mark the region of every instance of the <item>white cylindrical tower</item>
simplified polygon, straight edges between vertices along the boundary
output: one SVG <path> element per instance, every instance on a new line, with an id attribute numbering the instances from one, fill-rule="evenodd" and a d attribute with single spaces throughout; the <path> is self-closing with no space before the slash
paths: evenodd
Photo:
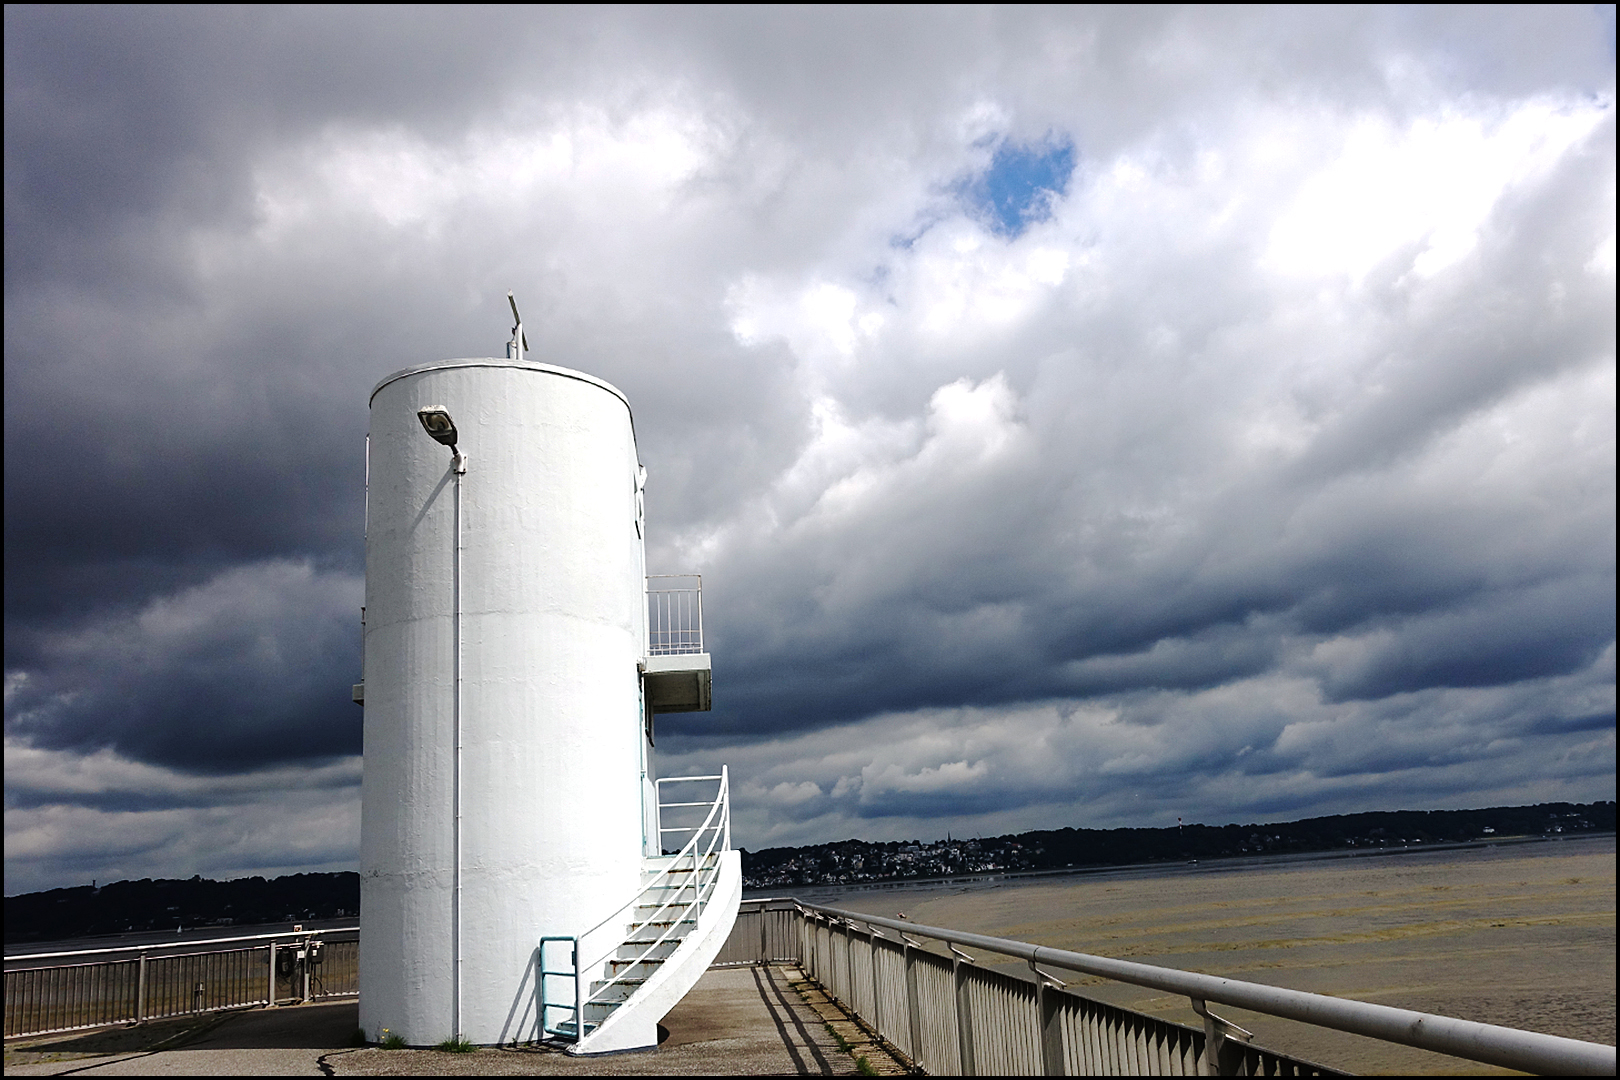
<path id="1" fill-rule="evenodd" d="M 387 1028 L 413 1045 L 432 1045 L 458 1032 L 479 1045 L 533 1039 L 536 1033 L 535 944 L 542 934 L 580 934 L 637 893 L 645 843 L 643 713 L 637 664 L 644 652 L 645 566 L 638 514 L 638 459 L 628 402 L 615 387 L 581 372 L 515 359 L 465 359 L 412 367 L 381 380 L 371 396 L 366 582 L 360 1018 L 371 1039 Z M 429 437 L 417 412 L 442 406 L 453 423 L 466 471 L 458 474 L 450 448 Z"/>

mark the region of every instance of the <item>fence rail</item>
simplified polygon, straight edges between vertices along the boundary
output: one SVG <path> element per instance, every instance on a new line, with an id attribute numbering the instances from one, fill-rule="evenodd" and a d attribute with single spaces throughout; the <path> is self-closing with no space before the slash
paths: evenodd
<path id="1" fill-rule="evenodd" d="M 332 936 L 357 933 L 353 929 L 262 935 L 246 938 L 10 956 L 4 976 L 4 1035 L 7 1039 L 65 1032 L 246 1007 L 353 996 L 358 994 L 358 940 L 331 940 Z M 198 946 L 211 944 L 231 947 L 199 950 Z"/>
<path id="2" fill-rule="evenodd" d="M 832 995 L 926 1072 L 950 1075 L 1341 1075 L 1332 1069 L 1252 1044 L 1251 1034 L 1212 1013 L 1209 1004 L 1220 1003 L 1479 1061 L 1542 1074 L 1615 1075 L 1616 1050 L 1610 1046 L 1130 962 L 1119 961 L 775 898 L 744 901 L 731 936 L 715 963 L 797 962 Z M 1056 972 L 1077 972 L 1186 995 L 1204 1022 L 1202 1029 L 1113 1006 L 1068 990 Z M 965 949 L 1026 961 L 1031 974 L 1026 978 L 978 965 Z"/>

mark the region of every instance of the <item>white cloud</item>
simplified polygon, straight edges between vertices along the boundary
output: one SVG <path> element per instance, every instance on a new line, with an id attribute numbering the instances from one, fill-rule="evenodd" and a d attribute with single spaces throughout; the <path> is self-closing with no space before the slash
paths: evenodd
<path id="1" fill-rule="evenodd" d="M 1366 116 L 1347 127 L 1340 155 L 1308 178 L 1272 228 L 1265 261 L 1282 272 L 1307 275 L 1344 274 L 1359 284 L 1376 264 L 1406 245 L 1416 249 L 1409 265 L 1421 278 L 1435 275 L 1473 252 L 1486 218 L 1509 188 L 1542 177 L 1565 153 L 1613 112 L 1612 101 L 1575 103 L 1531 99 L 1498 117 L 1460 111 L 1420 117 L 1401 130 L 1387 116 Z"/>
<path id="2" fill-rule="evenodd" d="M 5 746 L 7 892 L 13 894 L 96 879 L 104 881 L 148 877 L 233 877 L 352 869 L 358 848 L 360 760 L 357 755 L 314 767 L 301 765 L 216 776 L 198 776 L 134 761 L 106 749 L 90 754 L 44 750 L 8 737 Z"/>

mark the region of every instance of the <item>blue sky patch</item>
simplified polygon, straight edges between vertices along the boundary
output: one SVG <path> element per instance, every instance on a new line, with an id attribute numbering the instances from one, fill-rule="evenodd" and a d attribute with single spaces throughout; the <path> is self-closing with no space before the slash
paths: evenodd
<path id="1" fill-rule="evenodd" d="M 1005 141 L 995 150 L 988 170 L 965 184 L 962 193 L 971 208 L 987 219 L 995 233 L 1009 237 L 1019 236 L 1031 225 L 1050 218 L 1052 199 L 1065 193 L 1075 166 L 1075 149 L 1071 140 L 1049 137 L 1042 144 L 1021 145 Z"/>

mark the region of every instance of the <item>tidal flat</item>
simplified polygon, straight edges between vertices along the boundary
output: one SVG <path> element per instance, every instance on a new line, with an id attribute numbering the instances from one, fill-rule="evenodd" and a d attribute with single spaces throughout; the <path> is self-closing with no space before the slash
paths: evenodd
<path id="1" fill-rule="evenodd" d="M 813 902 L 965 931 L 1611 1044 L 1616 1032 L 1616 845 L 1611 835 L 1359 858 L 1217 866 L 1178 866 L 1154 871 L 1028 879 L 1009 878 L 804 896 Z M 1506 1070 L 1217 1005 L 1215 1012 L 1253 1032 L 1259 1045 L 1350 1071 L 1377 1074 L 1506 1074 Z M 1087 996 L 1183 1023 L 1201 1025 L 1185 998 L 1074 974 L 1070 987 Z"/>

